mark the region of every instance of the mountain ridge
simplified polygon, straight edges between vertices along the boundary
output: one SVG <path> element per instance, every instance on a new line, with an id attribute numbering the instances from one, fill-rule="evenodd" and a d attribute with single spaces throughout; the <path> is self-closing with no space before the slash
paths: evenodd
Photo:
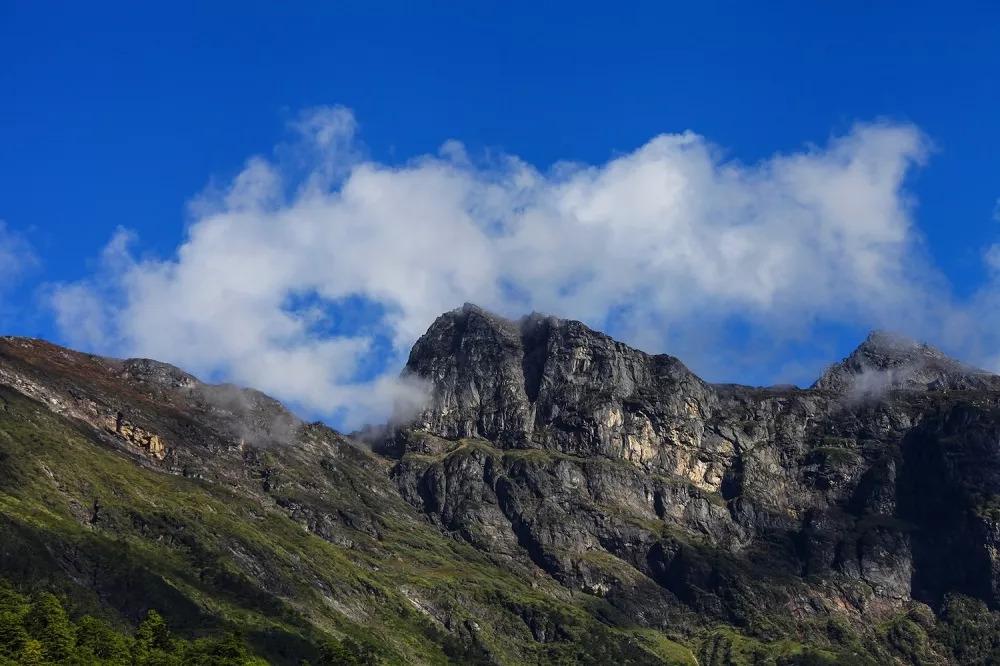
<path id="1" fill-rule="evenodd" d="M 932 372 L 858 399 L 842 384 L 805 389 L 708 384 L 671 356 L 645 354 L 579 323 L 534 313 L 514 322 L 468 304 L 439 318 L 414 346 L 403 373 L 427 382 L 431 399 L 413 421 L 397 424 L 372 444 L 299 419 L 277 402 L 253 390 L 203 384 L 185 371 L 149 359 L 106 359 L 27 339 L 0 337 L 0 576 L 55 585 L 77 608 L 98 610 L 114 621 L 135 624 L 154 607 L 186 636 L 240 626 L 259 654 L 279 664 L 317 658 L 323 640 L 356 640 L 384 663 L 894 663 L 984 663 L 1000 654 L 1000 451 L 1000 396 L 990 376 L 917 345 L 918 357 L 933 359 Z M 914 348 L 910 343 L 891 346 L 877 333 L 841 362 L 840 380 L 865 367 L 847 361 L 863 356 L 880 369 L 906 366 Z"/>

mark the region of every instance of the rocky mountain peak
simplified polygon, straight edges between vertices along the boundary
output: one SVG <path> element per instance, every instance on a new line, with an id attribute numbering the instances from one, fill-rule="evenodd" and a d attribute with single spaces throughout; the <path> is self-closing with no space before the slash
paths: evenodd
<path id="1" fill-rule="evenodd" d="M 170 364 L 144 358 L 132 358 L 122 361 L 122 372 L 123 376 L 136 381 L 152 383 L 174 388 L 190 388 L 201 384 L 196 377 Z"/>
<path id="2" fill-rule="evenodd" d="M 879 394 L 889 389 L 930 390 L 1000 389 L 1000 377 L 953 359 L 935 348 L 902 335 L 882 330 L 874 330 L 852 353 L 840 362 L 833 365 L 818 379 L 813 388 L 860 395 Z"/>
<path id="3" fill-rule="evenodd" d="M 663 424 L 664 431 L 679 432 L 683 424 L 666 425 L 705 411 L 712 390 L 672 356 L 651 356 L 577 322 L 534 312 L 514 322 L 469 304 L 439 317 L 414 346 L 404 373 L 424 379 L 432 388 L 431 402 L 417 419 L 417 427 L 443 438 L 479 437 L 504 442 L 511 446 L 552 448 L 561 451 L 622 457 L 637 456 L 651 458 L 656 447 L 653 421 Z"/>

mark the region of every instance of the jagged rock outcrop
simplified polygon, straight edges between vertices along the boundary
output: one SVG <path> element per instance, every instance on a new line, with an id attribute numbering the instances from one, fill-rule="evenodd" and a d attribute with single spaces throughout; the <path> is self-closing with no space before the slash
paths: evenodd
<path id="1" fill-rule="evenodd" d="M 405 372 L 429 382 L 434 389 L 428 407 L 396 441 L 401 459 L 392 473 L 405 498 L 478 547 L 528 559 L 566 584 L 606 598 L 631 613 L 640 597 L 650 626 L 675 621 L 679 607 L 740 625 L 793 608 L 797 614 L 853 613 L 856 617 L 891 614 L 915 600 L 937 605 L 949 591 L 962 591 L 1000 608 L 997 546 L 1000 438 L 985 434 L 1000 425 L 1000 378 L 950 359 L 934 348 L 878 331 L 807 390 L 785 387 L 768 389 L 706 384 L 671 356 L 650 356 L 573 322 L 535 314 L 513 322 L 468 305 L 440 317 L 413 348 Z"/>
<path id="2" fill-rule="evenodd" d="M 705 419 L 712 409 L 713 392 L 673 356 L 650 356 L 575 322 L 534 314 L 518 322 L 507 321 L 468 303 L 460 309 L 438 319 L 414 346 L 404 372 L 429 381 L 434 387 L 431 404 L 415 419 L 420 428 L 444 438 L 476 437 L 496 441 L 513 448 L 542 448 L 567 454 L 628 460 L 648 470 L 681 471 L 705 488 L 718 488 L 723 471 L 694 455 L 712 448 L 713 444 L 703 445 Z"/>
<path id="3" fill-rule="evenodd" d="M 119 436 L 128 443 L 144 451 L 150 455 L 160 460 L 166 458 L 167 446 L 159 436 L 131 423 L 119 412 L 113 417 L 106 418 L 104 426 L 107 431 Z"/>

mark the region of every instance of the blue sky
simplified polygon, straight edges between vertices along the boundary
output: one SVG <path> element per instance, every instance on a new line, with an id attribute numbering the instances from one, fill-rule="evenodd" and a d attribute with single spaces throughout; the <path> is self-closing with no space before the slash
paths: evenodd
<path id="1" fill-rule="evenodd" d="M 517 300 L 494 294 L 491 286 L 434 291 L 428 310 L 458 296 L 482 294 L 500 310 L 542 306 L 605 326 L 644 347 L 677 354 L 712 379 L 802 382 L 826 361 L 845 354 L 868 326 L 894 323 L 981 364 L 994 362 L 993 338 L 960 330 L 993 301 L 989 251 L 997 241 L 1000 182 L 1000 10 L 995 3 L 638 3 L 624 10 L 605 3 L 399 3 L 64 3 L 0 1 L 0 146 L 0 211 L 9 266 L 1 271 L 0 320 L 6 333 L 34 335 L 110 353 L 158 353 L 214 377 L 254 383 L 337 421 L 345 419 L 343 386 L 359 386 L 397 369 L 413 331 L 428 315 L 399 305 L 402 287 L 336 289 L 328 283 L 343 276 L 298 276 L 277 289 L 291 317 L 260 333 L 307 367 L 317 362 L 344 362 L 352 368 L 315 381 L 326 402 L 311 403 L 285 381 L 271 381 L 274 364 L 246 373 L 233 367 L 256 351 L 250 343 L 220 361 L 123 328 L 121 322 L 178 290 L 178 285 L 149 287 L 150 275 L 176 270 L 178 250 L 209 215 L 192 206 L 230 188 L 257 155 L 281 174 L 285 196 L 322 170 L 326 194 L 339 193 L 346 175 L 371 164 L 390 172 L 441 153 L 446 140 L 461 141 L 465 192 L 484 193 L 485 184 L 510 177 L 510 155 L 545 177 L 544 193 L 530 196 L 542 211 L 564 188 L 552 165 L 569 161 L 598 168 L 644 147 L 655 137 L 692 131 L 702 138 L 718 173 L 739 164 L 747 183 L 771 182 L 774 155 L 832 155 L 834 138 L 853 136 L 859 123 L 911 132 L 886 149 L 906 164 L 899 179 L 883 183 L 906 218 L 906 249 L 893 249 L 894 284 L 936 294 L 922 315 L 896 315 L 897 300 L 915 302 L 908 294 L 871 302 L 858 293 L 885 288 L 884 280 L 855 286 L 843 303 L 810 311 L 800 293 L 744 294 L 707 292 L 706 307 L 721 308 L 708 322 L 671 302 L 643 313 L 642 331 L 623 325 L 666 273 L 621 285 L 629 297 L 589 296 L 586 266 L 567 266 L 558 276 L 582 275 L 580 297 L 533 293 L 529 273 L 495 274 L 531 293 Z M 310 155 L 332 148 L 301 128 L 316 119 L 337 124 L 337 158 Z M 83 293 L 115 304 L 112 312 L 68 312 L 65 300 Z M 116 260 L 106 249 L 122 228 L 128 230 L 129 250 Z M 764 187 L 751 184 L 730 191 L 735 211 Z M 203 342 L 185 327 L 172 338 L 192 349 Z M 794 318 L 809 320 L 808 327 L 775 342 Z M 726 331 L 703 342 L 690 332 L 704 325 Z M 270 213 L 301 209 L 287 199 L 265 205 Z M 146 271 L 125 284 L 113 275 L 118 270 Z M 737 360 L 713 350 L 720 343 L 740 352 Z M 457 265 L 442 280 L 470 280 Z M 317 109 L 350 109 L 347 116 L 314 114 Z M 185 320 L 187 306 L 173 304 L 175 320 Z M 834 273 L 851 269 L 824 255 Z M 52 302 L 55 292 L 65 295 L 61 312 Z M 727 231 L 744 225 L 735 212 Z M 708 220 L 729 216 L 724 205 Z M 447 251 L 464 252 L 459 237 Z M 717 182 L 702 193 L 714 198 Z M 946 317 L 947 327 L 926 322 Z"/>

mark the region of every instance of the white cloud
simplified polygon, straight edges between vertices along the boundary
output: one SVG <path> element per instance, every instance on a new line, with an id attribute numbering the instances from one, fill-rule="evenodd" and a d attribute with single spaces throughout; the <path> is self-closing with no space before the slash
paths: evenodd
<path id="1" fill-rule="evenodd" d="M 252 158 L 227 189 L 199 198 L 187 237 L 174 256 L 160 260 L 133 260 L 124 234 L 115 237 L 104 259 L 109 269 L 87 281 L 56 287 L 52 301 L 62 331 L 71 341 L 107 352 L 144 355 L 167 360 L 199 373 L 249 384 L 320 414 L 337 414 L 348 427 L 385 414 L 390 401 L 412 394 L 393 381 L 411 344 L 437 315 L 468 300 L 513 316 L 534 309 L 606 326 L 654 351 L 692 349 L 729 318 L 743 318 L 770 340 L 802 336 L 820 319 L 895 326 L 920 317 L 939 289 L 933 270 L 923 261 L 904 184 L 908 172 L 925 159 L 925 139 L 913 125 L 886 123 L 862 124 L 826 144 L 748 165 L 728 160 L 704 138 L 692 133 L 660 135 L 636 150 L 599 165 L 560 164 L 544 172 L 512 156 L 478 165 L 455 140 L 446 142 L 439 153 L 394 166 L 362 158 L 351 113 L 340 107 L 316 109 L 292 124 L 298 140 L 277 150 L 278 159 Z M 361 322 L 343 327 L 358 299 L 379 306 Z"/>
<path id="2" fill-rule="evenodd" d="M 10 286 L 26 272 L 38 264 L 38 260 L 29 242 L 22 235 L 8 229 L 5 223 L 0 219 L 0 291 Z"/>

